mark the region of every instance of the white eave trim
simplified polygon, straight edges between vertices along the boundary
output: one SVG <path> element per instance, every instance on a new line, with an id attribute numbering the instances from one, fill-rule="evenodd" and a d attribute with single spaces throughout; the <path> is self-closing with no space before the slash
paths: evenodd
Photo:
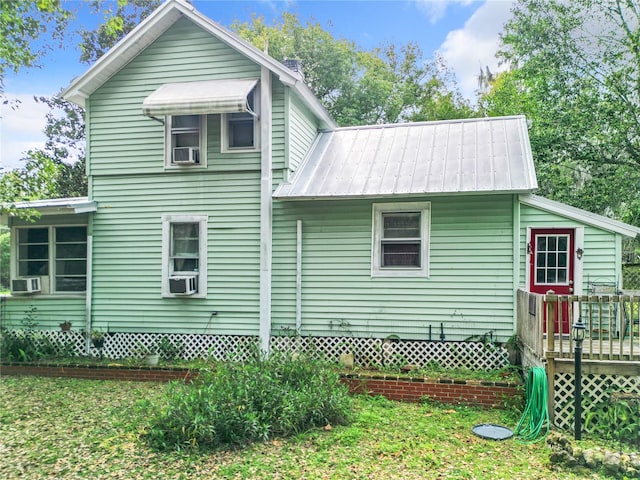
<path id="1" fill-rule="evenodd" d="M 640 234 L 640 228 L 584 210 L 574 207 L 542 197 L 531 194 L 521 194 L 519 198 L 520 203 L 562 216 L 608 231 L 618 233 L 630 238 L 634 238 Z"/>
<path id="2" fill-rule="evenodd" d="M 17 202 L 13 206 L 18 209 L 33 209 L 45 215 L 70 214 L 79 214 L 92 213 L 97 211 L 97 202 L 89 200 L 88 197 L 72 197 L 68 198 L 51 199 Z"/>
<path id="3" fill-rule="evenodd" d="M 314 114 L 320 119 L 323 127 L 329 129 L 336 128 L 337 124 L 307 86 L 298 78 L 296 73 L 242 39 L 237 35 L 195 10 L 194 6 L 183 0 L 168 0 L 122 39 L 82 75 L 73 80 L 61 94 L 63 98 L 84 107 L 86 98 L 94 92 L 112 76 L 125 66 L 154 41 L 182 16 L 187 18 L 217 38 L 258 64 L 267 68 L 278 77 L 282 83 L 293 88 L 301 97 Z"/>

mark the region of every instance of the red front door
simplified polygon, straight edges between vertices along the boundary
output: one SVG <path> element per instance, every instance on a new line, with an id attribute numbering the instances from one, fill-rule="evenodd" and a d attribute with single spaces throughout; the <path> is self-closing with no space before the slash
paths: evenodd
<path id="1" fill-rule="evenodd" d="M 550 290 L 559 295 L 573 294 L 574 276 L 573 254 L 574 248 L 574 229 L 551 228 L 549 229 L 532 229 L 529 249 L 530 253 L 530 292 L 545 294 Z M 562 330 L 559 329 L 558 318 L 560 312 L 556 312 L 555 332 L 569 334 L 571 322 L 569 318 L 568 302 L 562 304 Z"/>

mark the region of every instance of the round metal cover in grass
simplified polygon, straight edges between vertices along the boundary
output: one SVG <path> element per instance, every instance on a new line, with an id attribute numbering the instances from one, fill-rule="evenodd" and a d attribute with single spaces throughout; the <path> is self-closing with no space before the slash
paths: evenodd
<path id="1" fill-rule="evenodd" d="M 509 438 L 513 436 L 513 431 L 506 427 L 498 425 L 492 424 L 480 424 L 472 427 L 472 432 L 480 437 L 495 440 L 504 440 Z"/>

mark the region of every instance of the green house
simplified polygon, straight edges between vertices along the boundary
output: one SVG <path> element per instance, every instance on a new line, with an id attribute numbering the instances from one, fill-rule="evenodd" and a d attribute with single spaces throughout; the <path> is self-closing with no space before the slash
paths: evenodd
<path id="1" fill-rule="evenodd" d="M 581 293 L 595 278 L 618 282 L 621 277 L 621 239 L 640 235 L 640 229 L 535 196 L 537 181 L 524 117 L 509 117 L 339 128 L 305 84 L 295 61 L 285 66 L 196 11 L 187 1 L 169 0 L 63 91 L 63 97 L 86 108 L 88 198 L 46 200 L 20 205 L 41 211 L 37 222 L 4 218 L 11 229 L 11 294 L 3 300 L 2 327 L 19 328 L 27 310 L 36 306 L 39 328 L 54 330 L 67 319 L 75 331 L 103 330 L 120 336 L 155 335 L 259 338 L 265 350 L 272 339 L 296 332 L 305 337 L 460 341 L 485 335 L 503 343 L 515 332 L 516 289 Z"/>

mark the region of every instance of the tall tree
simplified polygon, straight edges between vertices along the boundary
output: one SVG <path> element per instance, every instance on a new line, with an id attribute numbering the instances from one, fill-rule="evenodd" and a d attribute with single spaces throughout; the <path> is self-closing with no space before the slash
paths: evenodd
<path id="1" fill-rule="evenodd" d="M 546 195 L 589 210 L 616 216 L 628 222 L 640 224 L 640 52 L 640 10 L 635 0 L 577 0 L 570 2 L 555 0 L 520 0 L 514 6 L 512 19 L 504 28 L 500 58 L 511 65 L 511 70 L 499 76 L 488 93 L 480 101 L 487 115 L 525 113 L 531 124 L 530 135 L 542 191 Z"/>
<path id="2" fill-rule="evenodd" d="M 87 194 L 87 181 L 85 173 L 85 136 L 84 109 L 57 96 L 51 97 L 37 97 L 36 101 L 47 104 L 51 109 L 46 118 L 45 134 L 47 138 L 44 148 L 33 150 L 25 153 L 25 167 L 3 174 L 0 178 L 0 187 L 2 187 L 2 203 L 9 205 L 14 201 L 42 198 L 50 198 L 82 196 Z M 156 8 L 160 4 L 160 0 L 118 0 L 113 10 L 111 2 L 96 1 L 90 4 L 93 13 L 103 15 L 103 22 L 93 31 L 81 29 L 81 62 L 89 64 L 95 61 Z M 44 0 L 45 4 L 55 2 Z M 0 207 L 6 210 L 11 207 Z"/>
<path id="3" fill-rule="evenodd" d="M 69 11 L 62 7 L 59 0 L 0 0 L 0 93 L 3 92 L 4 78 L 7 71 L 12 71 L 16 73 L 23 68 L 36 66 L 39 57 L 55 45 L 55 41 L 61 41 L 71 15 Z M 3 102 L 7 101 L 2 97 Z"/>
<path id="4" fill-rule="evenodd" d="M 432 120 L 470 116 L 472 110 L 460 94 L 454 79 L 442 60 L 438 58 L 427 60 L 417 45 L 412 43 L 403 46 L 387 45 L 371 50 L 362 49 L 350 41 L 334 37 L 317 22 L 302 24 L 296 16 L 286 12 L 280 21 L 268 26 L 262 17 L 254 17 L 251 22 L 236 22 L 231 26 L 239 35 L 261 49 L 268 49 L 268 54 L 278 60 L 295 59 L 301 62 L 306 83 L 340 125 L 352 125 L 394 123 L 399 121 Z"/>

